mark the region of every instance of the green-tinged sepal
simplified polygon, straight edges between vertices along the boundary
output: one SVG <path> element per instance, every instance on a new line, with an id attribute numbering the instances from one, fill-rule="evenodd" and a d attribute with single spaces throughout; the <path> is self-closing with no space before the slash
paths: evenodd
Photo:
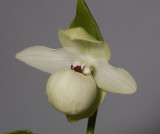
<path id="1" fill-rule="evenodd" d="M 35 134 L 29 130 L 15 130 L 17 131 L 10 132 L 6 132 L 3 134 Z"/>
<path id="2" fill-rule="evenodd" d="M 98 40 L 103 41 L 103 38 L 100 31 L 98 26 L 91 13 L 84 0 L 78 0 L 77 5 L 76 15 L 72 22 L 73 23 L 71 23 L 69 28 L 82 27 L 90 34 L 95 38 Z"/>
<path id="3" fill-rule="evenodd" d="M 75 27 L 77 28 L 72 28 L 65 30 L 60 29 L 58 33 L 59 40 L 62 46 L 66 48 L 70 48 L 75 50 L 79 53 L 80 53 L 85 56 L 91 55 L 89 56 L 93 58 L 96 59 L 102 57 L 100 58 L 107 59 L 109 61 L 111 56 L 111 52 L 109 47 L 108 44 L 103 41 L 99 41 L 97 40 L 84 29 L 85 28 L 79 27 Z"/>
<path id="4" fill-rule="evenodd" d="M 88 118 L 94 114 L 94 113 L 98 108 L 103 101 L 105 97 L 106 93 L 107 92 L 103 90 L 99 88 L 98 87 L 97 95 L 95 101 L 91 107 L 85 112 L 81 114 L 75 115 L 66 115 L 68 120 L 68 122 L 73 123 L 82 119 L 87 118 Z"/>

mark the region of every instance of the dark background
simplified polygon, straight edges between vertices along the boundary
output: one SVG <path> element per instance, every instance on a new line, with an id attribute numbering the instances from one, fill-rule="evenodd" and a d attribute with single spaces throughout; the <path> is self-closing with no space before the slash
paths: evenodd
<path id="1" fill-rule="evenodd" d="M 59 28 L 67 29 L 75 14 L 76 4 L 76 0 L 0 0 L 0 133 L 7 131 L 12 131 L 18 129 L 28 129 L 41 134 L 86 134 L 87 119 L 85 119 L 73 124 L 68 123 L 64 115 L 57 112 L 49 103 L 46 96 L 45 89 L 46 83 L 50 75 L 30 67 L 15 59 L 14 56 L 18 51 L 31 46 L 39 45 L 43 45 L 54 48 L 59 48 L 61 47 L 57 37 L 57 32 Z M 123 95 L 111 93 L 108 93 L 103 103 L 99 109 L 95 133 L 98 134 L 160 134 L 160 63 L 160 0 L 86 0 L 87 3 L 101 30 L 103 36 L 105 40 L 109 45 L 112 51 L 111 64 L 118 67 L 122 67 L 129 71 L 134 77 L 137 82 L 138 90 L 136 94 L 132 95 Z"/>

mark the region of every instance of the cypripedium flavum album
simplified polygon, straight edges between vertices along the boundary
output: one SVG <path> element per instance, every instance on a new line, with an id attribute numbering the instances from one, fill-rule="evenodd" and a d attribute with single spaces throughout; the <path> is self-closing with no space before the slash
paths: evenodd
<path id="1" fill-rule="evenodd" d="M 59 40 L 63 47 L 59 49 L 53 49 L 43 46 L 35 46 L 27 48 L 16 54 L 16 58 L 31 66 L 46 72 L 50 73 L 51 75 L 47 83 L 46 90 L 49 102 L 60 112 L 65 114 L 72 118 L 72 116 L 80 116 L 80 118 L 85 118 L 85 114 L 89 112 L 88 117 L 92 115 L 97 109 L 101 102 L 103 101 L 106 91 L 117 93 L 126 94 L 131 94 L 135 92 L 137 88 L 136 83 L 132 76 L 128 72 L 123 69 L 114 67 L 109 64 L 109 60 L 111 56 L 110 50 L 108 46 L 105 42 L 97 40 L 85 31 L 85 29 L 79 27 L 77 28 L 73 28 L 66 30 L 59 30 L 58 34 Z M 91 107 L 94 106 L 94 108 Z M 92 108 L 92 110 L 89 109 Z"/>
<path id="2" fill-rule="evenodd" d="M 27 48 L 23 50 L 16 54 L 16 58 L 21 61 L 31 66 L 40 70 L 51 74 L 46 85 L 46 93 L 49 101 L 51 105 L 59 111 L 67 116 L 69 122 L 74 122 L 84 118 L 88 118 L 92 116 L 96 111 L 100 104 L 102 103 L 107 91 L 110 92 L 124 94 L 132 94 L 136 92 L 137 88 L 136 82 L 132 76 L 125 70 L 121 68 L 117 68 L 110 65 L 109 61 L 111 57 L 111 53 L 108 44 L 104 42 L 97 25 L 89 11 L 89 10 L 84 1 L 85 0 L 78 0 L 76 17 L 71 24 L 70 28 L 66 30 L 59 29 L 58 33 L 59 41 L 63 48 L 57 49 L 49 48 L 45 46 L 35 46 Z"/>

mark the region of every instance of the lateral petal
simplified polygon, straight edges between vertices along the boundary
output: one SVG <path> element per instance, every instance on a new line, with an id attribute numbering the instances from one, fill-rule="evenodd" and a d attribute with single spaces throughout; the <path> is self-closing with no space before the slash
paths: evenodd
<path id="1" fill-rule="evenodd" d="M 70 67 L 76 57 L 76 54 L 74 54 L 65 49 L 61 48 L 62 49 L 53 49 L 43 46 L 34 46 L 25 49 L 16 54 L 16 58 L 25 63 L 35 68 L 45 72 L 51 73 L 51 74 L 56 71 L 59 70 L 63 69 L 67 67 Z"/>
<path id="2" fill-rule="evenodd" d="M 103 90 L 112 92 L 116 93 L 125 94 L 132 94 L 136 92 L 137 88 L 136 82 L 135 81 L 133 77 L 125 70 L 121 68 L 117 68 L 112 66 L 108 63 L 103 62 L 99 62 L 94 65 L 95 70 L 94 73 L 94 78 L 98 87 L 102 88 Z"/>

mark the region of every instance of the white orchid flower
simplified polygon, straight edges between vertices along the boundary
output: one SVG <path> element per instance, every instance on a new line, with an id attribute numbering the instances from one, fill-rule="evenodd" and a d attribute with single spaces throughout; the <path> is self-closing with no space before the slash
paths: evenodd
<path id="1" fill-rule="evenodd" d="M 16 58 L 31 66 L 46 72 L 50 73 L 51 75 L 47 83 L 46 90 L 49 102 L 60 112 L 67 115 L 68 121 L 72 122 L 85 118 L 90 117 L 96 110 L 103 100 L 107 91 L 123 94 L 131 94 L 137 91 L 137 87 L 136 83 L 133 78 L 128 72 L 123 69 L 114 67 L 110 65 L 108 61 L 110 60 L 111 54 L 109 46 L 105 42 L 97 40 L 89 34 L 82 28 L 78 27 L 79 28 L 73 28 L 66 30 L 59 30 L 58 34 L 59 40 L 63 47 L 59 49 L 53 49 L 43 46 L 36 46 L 24 49 L 24 50 L 16 54 Z"/>

